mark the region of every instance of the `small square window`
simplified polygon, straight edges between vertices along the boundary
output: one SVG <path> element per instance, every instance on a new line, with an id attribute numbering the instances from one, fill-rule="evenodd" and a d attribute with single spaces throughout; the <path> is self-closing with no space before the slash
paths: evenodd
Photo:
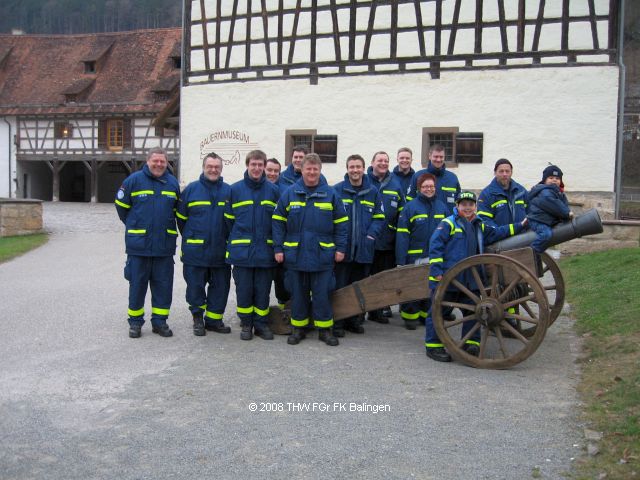
<path id="1" fill-rule="evenodd" d="M 285 142 L 286 156 L 285 164 L 289 165 L 294 146 L 304 146 L 308 151 L 319 155 L 323 163 L 337 163 L 337 143 L 338 139 L 337 135 L 324 135 L 316 134 L 316 130 L 302 130 L 294 131 L 288 130 L 286 134 Z"/>
<path id="2" fill-rule="evenodd" d="M 72 138 L 73 134 L 73 126 L 66 122 L 54 122 L 54 138 L 59 139 L 65 139 Z"/>
<path id="3" fill-rule="evenodd" d="M 91 74 L 96 73 L 96 62 L 94 61 L 85 61 L 84 64 L 85 69 L 85 73 Z"/>

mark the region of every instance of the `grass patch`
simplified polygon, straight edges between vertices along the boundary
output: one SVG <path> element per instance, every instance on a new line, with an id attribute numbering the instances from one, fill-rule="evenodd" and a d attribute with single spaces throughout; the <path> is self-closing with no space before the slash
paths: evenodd
<path id="1" fill-rule="evenodd" d="M 583 337 L 586 351 L 582 367 L 583 373 L 579 391 L 585 406 L 584 419 L 590 429 L 603 432 L 603 438 L 598 444 L 600 452 L 594 456 L 584 456 L 576 462 L 572 478 L 583 479 L 604 478 L 608 480 L 640 478 L 640 295 L 640 248 L 629 248 L 576 256 L 564 259 L 560 263 L 568 288 L 567 298 L 572 307 L 572 314 L 576 319 L 576 328 Z"/>
<path id="2" fill-rule="evenodd" d="M 43 233 L 41 234 L 37 234 L 21 236 L 0 237 L 0 263 L 4 262 L 23 254 L 42 245 L 48 241 L 48 235 Z"/>

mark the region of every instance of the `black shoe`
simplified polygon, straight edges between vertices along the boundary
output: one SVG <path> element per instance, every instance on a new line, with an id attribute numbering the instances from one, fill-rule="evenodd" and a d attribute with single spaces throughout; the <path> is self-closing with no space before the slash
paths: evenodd
<path id="1" fill-rule="evenodd" d="M 339 342 L 337 338 L 332 334 L 331 329 L 327 328 L 321 328 L 323 329 L 319 329 L 319 332 L 318 339 L 326 344 L 330 346 L 335 346 L 339 345 Z"/>
<path id="2" fill-rule="evenodd" d="M 290 345 L 296 345 L 300 343 L 306 337 L 306 333 L 304 329 L 304 328 L 297 327 L 293 327 L 293 331 L 289 336 L 286 342 Z"/>
<path id="3" fill-rule="evenodd" d="M 417 328 L 418 321 L 416 320 L 405 320 L 405 328 L 408 330 L 416 330 Z"/>
<path id="4" fill-rule="evenodd" d="M 359 324 L 348 324 L 350 325 L 345 325 L 344 329 L 352 333 L 359 334 L 363 334 L 365 333 L 365 329 Z"/>
<path id="5" fill-rule="evenodd" d="M 373 312 L 369 312 L 368 316 L 368 320 L 371 321 L 382 324 L 388 324 L 389 322 L 388 318 L 384 317 L 381 315 L 380 311 L 377 311 Z"/>
<path id="6" fill-rule="evenodd" d="M 480 352 L 479 346 L 478 346 L 474 344 L 466 344 L 463 346 L 463 350 L 467 352 L 470 356 L 471 355 L 475 357 L 478 357 Z"/>
<path id="7" fill-rule="evenodd" d="M 439 362 L 452 362 L 452 357 L 448 354 L 444 348 L 440 347 L 434 348 L 426 348 L 426 353 L 427 357 Z"/>
<path id="8" fill-rule="evenodd" d="M 389 306 L 382 308 L 382 316 L 385 317 L 390 318 L 394 315 L 393 314 L 390 307 Z"/>
<path id="9" fill-rule="evenodd" d="M 267 325 L 264 325 L 264 326 L 260 328 L 254 327 L 254 331 L 255 335 L 263 339 L 264 340 L 272 340 L 274 339 L 274 335 L 270 329 Z"/>
<path id="10" fill-rule="evenodd" d="M 209 331 L 211 331 L 222 334 L 227 334 L 231 333 L 231 328 L 223 323 L 223 322 L 218 323 L 220 324 L 211 324 L 205 325 L 205 329 Z"/>
<path id="11" fill-rule="evenodd" d="M 173 334 L 172 330 L 171 330 L 167 324 L 162 324 L 164 325 L 157 326 L 153 326 L 152 328 L 152 332 L 157 334 L 161 336 L 162 337 L 171 337 Z"/>
<path id="12" fill-rule="evenodd" d="M 206 332 L 204 324 L 202 312 L 198 314 L 193 314 L 193 334 L 196 336 L 202 336 L 206 335 Z"/>
<path id="13" fill-rule="evenodd" d="M 248 325 L 243 325 L 241 329 L 241 331 L 240 336 L 241 340 L 251 340 L 253 337 L 252 326 Z"/>
<path id="14" fill-rule="evenodd" d="M 333 330 L 333 335 L 340 338 L 345 337 L 345 329 L 347 328 L 343 328 L 337 327 L 339 328 L 334 327 Z"/>
<path id="15" fill-rule="evenodd" d="M 141 326 L 139 325 L 131 325 L 129 329 L 129 337 L 132 338 L 140 338 L 141 336 Z"/>

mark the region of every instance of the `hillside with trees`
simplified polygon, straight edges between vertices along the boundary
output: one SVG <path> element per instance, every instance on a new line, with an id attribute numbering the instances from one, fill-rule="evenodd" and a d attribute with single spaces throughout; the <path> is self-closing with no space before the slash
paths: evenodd
<path id="1" fill-rule="evenodd" d="M 1 0 L 0 5 L 0 33 L 10 33 L 14 29 L 19 29 L 28 34 L 69 34 L 122 31 L 140 29 L 168 27 L 176 27 L 181 25 L 182 0 Z"/>

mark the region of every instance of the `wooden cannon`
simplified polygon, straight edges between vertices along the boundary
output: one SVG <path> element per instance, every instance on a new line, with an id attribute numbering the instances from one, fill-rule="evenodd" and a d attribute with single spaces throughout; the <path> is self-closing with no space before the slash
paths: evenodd
<path id="1" fill-rule="evenodd" d="M 544 338 L 547 328 L 556 320 L 564 304 L 565 284 L 560 270 L 553 258 L 544 252 L 538 259 L 529 246 L 535 235 L 531 232 L 525 232 L 487 247 L 488 253 L 465 258 L 447 271 L 434 294 L 432 312 L 434 325 L 441 340 L 451 355 L 458 361 L 479 368 L 508 368 L 521 362 L 534 353 Z M 332 299 L 334 319 L 342 319 L 386 306 L 427 298 L 429 294 L 428 285 L 429 265 L 421 264 L 400 267 L 374 275 L 334 292 Z M 554 228 L 550 245 L 555 245 L 571 239 L 603 232 L 603 226 L 595 208 Z M 480 329 L 480 352 L 478 357 L 470 355 L 462 348 L 466 340 Z M 465 270 L 470 273 L 479 287 L 479 291 L 470 291 L 455 278 Z M 461 302 L 446 301 L 444 295 L 451 285 L 457 287 L 467 298 Z M 445 321 L 442 314 L 443 307 L 452 307 L 461 312 L 455 320 Z M 460 336 L 462 323 L 468 321 L 475 323 L 465 338 Z"/>

